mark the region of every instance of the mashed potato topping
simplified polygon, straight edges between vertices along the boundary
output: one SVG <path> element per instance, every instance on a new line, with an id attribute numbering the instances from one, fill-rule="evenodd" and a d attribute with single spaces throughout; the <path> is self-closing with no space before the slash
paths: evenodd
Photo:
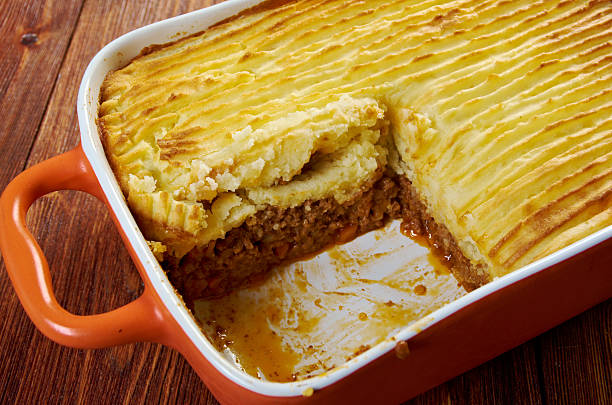
<path id="1" fill-rule="evenodd" d="M 433 218 L 446 226 L 469 261 L 485 266 L 493 277 L 507 273 L 612 224 L 611 22 L 612 6 L 609 1 L 352 1 L 305 0 L 267 3 L 191 37 L 148 50 L 125 67 L 109 74 L 102 87 L 99 121 L 106 152 L 130 206 L 147 238 L 163 244 L 177 258 L 224 235 L 267 206 L 295 207 L 307 201 L 332 197 L 340 203 L 348 201 L 383 168 L 392 168 L 409 179 Z"/>

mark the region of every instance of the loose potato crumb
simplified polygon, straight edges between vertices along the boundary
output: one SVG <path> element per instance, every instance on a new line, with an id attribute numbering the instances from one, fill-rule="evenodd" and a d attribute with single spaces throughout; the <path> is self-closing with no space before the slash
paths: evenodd
<path id="1" fill-rule="evenodd" d="M 314 393 L 314 389 L 311 387 L 307 387 L 302 393 L 303 396 L 306 397 L 311 397 Z"/>

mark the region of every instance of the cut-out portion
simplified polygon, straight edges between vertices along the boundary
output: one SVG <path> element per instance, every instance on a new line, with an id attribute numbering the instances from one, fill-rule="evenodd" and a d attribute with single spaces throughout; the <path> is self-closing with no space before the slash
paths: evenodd
<path id="1" fill-rule="evenodd" d="M 432 263 L 429 248 L 400 234 L 400 221 L 393 221 L 384 228 L 368 233 L 342 245 L 337 245 L 311 259 L 281 267 L 264 280 L 249 287 L 235 291 L 221 298 L 195 301 L 194 314 L 215 346 L 240 368 L 252 375 L 267 380 L 284 382 L 308 378 L 333 369 L 397 333 L 401 329 L 465 294 L 451 274 Z"/>

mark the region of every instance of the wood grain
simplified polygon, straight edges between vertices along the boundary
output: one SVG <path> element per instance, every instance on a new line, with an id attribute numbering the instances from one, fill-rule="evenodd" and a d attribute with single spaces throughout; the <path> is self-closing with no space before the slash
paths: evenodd
<path id="1" fill-rule="evenodd" d="M 0 189 L 21 169 L 68 150 L 79 142 L 75 105 L 79 81 L 91 57 L 110 40 L 134 28 L 165 18 L 210 5 L 213 1 L 162 0 L 152 1 L 56 1 L 35 0 L 21 6 L 21 2 L 0 2 L 0 15 L 4 16 L 0 32 L 9 40 L 0 52 L 0 110 L 4 118 L 0 123 Z M 0 403 L 100 404 L 217 404 L 183 358 L 168 348 L 145 343 L 103 350 L 76 350 L 57 345 L 37 332 L 21 308 L 0 261 L 0 292 L 4 298 L 0 303 Z M 612 301 L 608 301 L 551 331 L 501 356 L 408 402 L 414 404 L 510 404 L 611 403 Z M 52 194 L 38 201 L 28 215 L 28 223 L 47 255 L 58 299 L 69 310 L 82 315 L 103 312 L 132 301 L 142 289 L 141 282 L 104 207 L 94 198 L 78 192 L 62 192 Z M 20 36 L 32 27 L 39 31 L 39 41 L 29 46 L 19 44 Z"/>
<path id="2" fill-rule="evenodd" d="M 543 385 L 543 392 L 545 403 L 552 404 L 564 403 L 585 404 L 596 404 L 607 405 L 612 404 L 612 300 L 608 300 L 593 311 L 589 311 L 563 324 L 549 332 L 537 338 L 539 349 L 539 360 L 543 379 L 547 383 Z"/>
<path id="3" fill-rule="evenodd" d="M 44 0 L 28 2 L 8 1 L 0 3 L 1 15 L 0 36 L 3 40 L 0 49 L 0 110 L 2 114 L 0 121 L 0 150 L 2 154 L 0 161 L 0 190 L 4 188 L 12 178 L 22 170 L 37 133 L 40 123 L 78 18 L 83 0 L 58 1 Z"/>

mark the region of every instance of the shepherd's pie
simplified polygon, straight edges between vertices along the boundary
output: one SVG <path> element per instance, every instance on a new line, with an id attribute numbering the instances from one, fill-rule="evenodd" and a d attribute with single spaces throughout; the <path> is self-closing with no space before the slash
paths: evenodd
<path id="1" fill-rule="evenodd" d="M 221 294 L 285 261 L 294 260 L 383 225 L 388 219 L 401 218 L 416 232 L 427 235 L 446 257 L 459 281 L 469 290 L 523 266 L 612 224 L 612 27 L 611 1 L 394 1 L 270 0 L 199 33 L 169 44 L 149 47 L 126 66 L 107 75 L 100 92 L 99 125 L 106 154 L 140 228 L 176 287 L 188 302 L 201 297 Z"/>

